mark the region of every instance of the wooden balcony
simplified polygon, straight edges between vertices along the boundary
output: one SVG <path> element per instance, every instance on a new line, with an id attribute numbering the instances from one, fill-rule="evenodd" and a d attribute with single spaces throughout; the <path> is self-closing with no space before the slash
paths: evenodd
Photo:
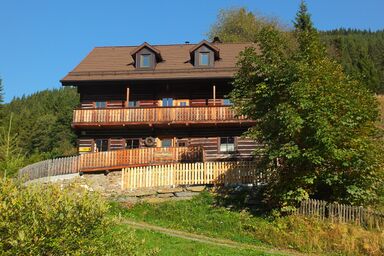
<path id="1" fill-rule="evenodd" d="M 147 126 L 187 125 L 202 124 L 233 124 L 254 123 L 254 121 L 248 119 L 244 116 L 237 116 L 234 111 L 230 106 L 214 106 L 188 107 L 147 107 L 103 109 L 78 109 L 74 110 L 73 121 L 72 126 L 76 128 L 79 127 L 115 126 L 116 127 L 128 125 Z"/>

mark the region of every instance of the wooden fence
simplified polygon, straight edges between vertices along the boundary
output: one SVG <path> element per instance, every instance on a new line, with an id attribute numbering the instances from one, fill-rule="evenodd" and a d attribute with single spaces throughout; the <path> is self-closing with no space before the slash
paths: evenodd
<path id="1" fill-rule="evenodd" d="M 369 228 L 375 228 L 380 229 L 384 228 L 384 213 L 355 206 L 348 205 L 335 203 L 329 203 L 325 201 L 311 199 L 302 201 L 300 206 L 297 210 L 297 214 L 308 216 L 314 216 L 323 220 L 327 218 L 332 221 L 344 223 L 353 223 Z"/>
<path id="2" fill-rule="evenodd" d="M 146 148 L 119 150 L 93 153 L 89 153 L 77 156 L 47 160 L 32 164 L 20 169 L 18 174 L 20 178 L 24 179 L 25 181 L 44 177 L 82 172 L 120 169 L 131 166 L 172 163 L 177 162 L 184 162 L 203 161 L 204 153 L 202 147 L 179 147 L 159 148 Z"/>
<path id="3" fill-rule="evenodd" d="M 134 189 L 167 186 L 187 185 L 210 184 L 252 184 L 265 183 L 267 179 L 263 174 L 257 170 L 256 163 L 251 161 L 245 162 L 215 162 L 193 163 L 183 163 L 163 165 L 129 168 L 123 169 L 122 174 L 122 189 Z"/>
<path id="4" fill-rule="evenodd" d="M 18 174 L 19 178 L 20 178 L 26 181 L 40 178 L 45 177 L 75 173 L 79 172 L 79 165 L 78 156 L 72 156 L 74 157 L 69 157 L 47 160 L 43 161 L 32 164 L 25 167 L 19 170 Z"/>

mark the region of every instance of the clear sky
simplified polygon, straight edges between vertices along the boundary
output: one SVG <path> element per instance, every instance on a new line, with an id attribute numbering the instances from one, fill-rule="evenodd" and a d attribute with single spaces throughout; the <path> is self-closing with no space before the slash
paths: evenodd
<path id="1" fill-rule="evenodd" d="M 144 1 L 114 0 L 0 0 L 0 73 L 5 89 L 5 98 L 7 102 L 16 96 L 26 95 L 41 90 L 60 86 L 59 80 L 75 67 L 94 46 L 127 45 L 138 45 L 145 41 L 151 44 L 159 44 L 182 43 L 186 41 L 198 42 L 205 38 L 208 30 L 215 21 L 219 10 L 232 7 L 245 7 L 254 12 L 278 17 L 287 24 L 291 24 L 297 10 L 300 0 L 167 0 L 160 1 L 148 0 Z M 317 29 L 325 30 L 343 27 L 375 30 L 384 28 L 384 0 L 308 0 L 307 3 Z"/>

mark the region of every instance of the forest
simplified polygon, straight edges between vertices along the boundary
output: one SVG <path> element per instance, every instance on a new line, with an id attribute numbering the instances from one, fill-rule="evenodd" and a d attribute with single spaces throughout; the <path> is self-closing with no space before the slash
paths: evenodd
<path id="1" fill-rule="evenodd" d="M 66 88 L 44 90 L 33 94 L 14 98 L 8 103 L 2 103 L 1 124 L 3 128 L 3 134 L 0 143 L 5 143 L 7 134 L 12 135 L 17 144 L 12 145 L 23 158 L 23 165 L 46 159 L 72 155 L 76 154 L 76 137 L 71 128 L 72 111 L 79 103 L 79 97 L 75 88 L 66 87 Z M 329 31 L 320 31 L 320 38 L 328 50 L 329 55 L 341 64 L 347 74 L 358 80 L 374 93 L 384 93 L 384 30 L 378 31 L 371 31 L 352 29 L 338 29 Z M 213 39 L 213 35 L 218 35 L 223 42 L 244 41 L 247 36 L 242 35 L 237 38 L 227 38 L 225 33 L 233 35 L 232 31 L 227 31 L 216 24 L 210 30 L 207 36 Z M 252 13 L 243 9 L 227 10 L 217 16 L 221 26 L 230 20 L 228 15 L 244 15 L 248 18 L 257 19 Z M 0 89 L 3 95 L 3 86 L 8 86 L 3 84 Z M 6 134 L 8 129 L 11 126 L 10 133 Z M 226 20 L 220 20 L 220 15 Z M 10 125 L 11 115 L 13 120 Z"/>

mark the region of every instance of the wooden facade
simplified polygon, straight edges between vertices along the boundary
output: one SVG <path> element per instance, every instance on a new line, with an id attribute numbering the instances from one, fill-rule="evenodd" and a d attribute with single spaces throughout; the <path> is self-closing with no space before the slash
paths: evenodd
<path id="1" fill-rule="evenodd" d="M 190 148 L 199 147 L 204 149 L 204 161 L 228 161 L 254 158 L 253 151 L 261 145 L 252 140 L 242 137 L 243 133 L 256 122 L 244 116 L 236 115 L 227 96 L 232 88 L 231 84 L 236 67 L 236 55 L 250 44 L 211 44 L 203 40 L 200 44 L 152 46 L 146 43 L 138 47 L 96 48 L 71 72 L 62 81 L 63 85 L 76 86 L 80 95 L 80 105 L 74 112 L 72 125 L 78 136 L 78 146 L 80 154 L 128 149 L 184 147 Z M 149 56 L 148 63 L 144 62 L 147 54 Z"/>

